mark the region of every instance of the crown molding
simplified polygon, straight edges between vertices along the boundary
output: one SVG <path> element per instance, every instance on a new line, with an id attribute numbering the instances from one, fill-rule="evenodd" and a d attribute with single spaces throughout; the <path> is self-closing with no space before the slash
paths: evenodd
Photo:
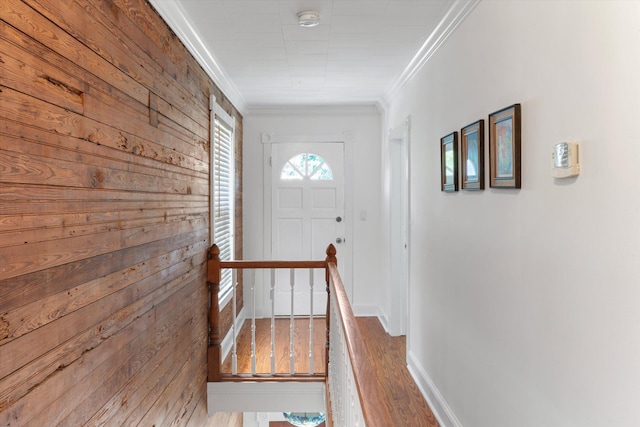
<path id="1" fill-rule="evenodd" d="M 209 76 L 242 115 L 246 113 L 247 107 L 247 103 L 239 91 L 224 71 L 218 61 L 205 44 L 191 24 L 180 3 L 176 1 L 148 0 L 153 7 L 182 42 Z"/>
<path id="2" fill-rule="evenodd" d="M 446 40 L 471 12 L 481 0 L 455 0 L 447 12 L 430 35 L 386 94 L 381 102 L 382 105 L 390 105 L 392 100 L 402 88 L 409 84 L 427 62 L 437 51 Z"/>
<path id="3" fill-rule="evenodd" d="M 341 105 L 321 105 L 311 106 L 297 105 L 250 106 L 244 116 L 245 117 L 278 116 L 324 116 L 349 115 L 354 116 L 358 115 L 367 116 L 380 114 L 380 110 L 377 104 L 373 104 L 351 105 L 347 104 Z"/>

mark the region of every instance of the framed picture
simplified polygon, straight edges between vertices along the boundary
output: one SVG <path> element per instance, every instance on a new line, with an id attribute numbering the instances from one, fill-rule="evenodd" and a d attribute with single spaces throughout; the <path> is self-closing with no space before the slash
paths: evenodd
<path id="1" fill-rule="evenodd" d="M 440 139 L 441 157 L 441 190 L 447 192 L 458 191 L 458 135 L 456 131 Z"/>
<path id="2" fill-rule="evenodd" d="M 461 187 L 465 190 L 482 190 L 485 188 L 484 179 L 484 120 L 480 120 L 463 128 L 460 133 L 461 144 L 461 162 L 462 180 Z"/>
<path id="3" fill-rule="evenodd" d="M 490 166 L 490 186 L 500 188 L 521 188 L 521 111 L 520 104 L 516 104 L 493 113 L 489 117 L 489 144 Z"/>

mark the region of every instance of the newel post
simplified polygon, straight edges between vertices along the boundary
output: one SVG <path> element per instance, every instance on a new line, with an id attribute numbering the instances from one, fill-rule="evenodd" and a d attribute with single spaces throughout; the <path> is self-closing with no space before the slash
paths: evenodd
<path id="1" fill-rule="evenodd" d="M 326 318 L 326 332 L 325 355 L 325 372 L 328 377 L 329 371 L 329 362 L 330 340 L 330 308 L 331 300 L 330 279 L 329 264 L 332 263 L 337 267 L 336 249 L 333 244 L 329 244 L 326 250 L 326 261 L 325 272 L 327 297 Z"/>
<path id="2" fill-rule="evenodd" d="M 215 243 L 210 248 L 208 253 L 207 272 L 207 284 L 209 288 L 210 303 L 209 306 L 209 329 L 207 363 L 208 364 L 207 375 L 208 381 L 213 382 L 219 382 L 221 378 L 222 351 L 221 344 L 221 335 L 219 317 L 219 294 L 221 274 L 220 261 L 219 255 L 221 251 Z"/>

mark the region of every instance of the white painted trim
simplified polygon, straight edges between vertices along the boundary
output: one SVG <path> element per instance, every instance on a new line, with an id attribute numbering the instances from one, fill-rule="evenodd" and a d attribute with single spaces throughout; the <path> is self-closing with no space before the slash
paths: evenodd
<path id="1" fill-rule="evenodd" d="M 389 208 L 389 232 L 390 244 L 388 249 L 390 280 L 388 284 L 389 296 L 389 322 L 388 333 L 392 336 L 408 335 L 409 321 L 409 295 L 410 267 L 409 263 L 410 216 L 410 145 L 410 115 L 399 125 L 389 131 L 387 145 L 389 160 L 390 199 Z M 398 247 L 398 243 L 404 243 L 404 249 Z"/>
<path id="2" fill-rule="evenodd" d="M 282 143 L 338 143 L 353 142 L 353 138 L 351 135 L 351 139 L 349 142 L 348 139 L 350 134 L 346 132 L 339 134 L 311 135 L 307 134 L 293 135 L 281 135 L 264 132 L 261 135 L 261 140 L 263 144 Z"/>
<path id="3" fill-rule="evenodd" d="M 354 249 L 354 229 L 356 225 L 354 213 L 354 201 L 355 197 L 354 184 L 354 169 L 355 155 L 354 150 L 355 140 L 355 134 L 351 131 L 343 131 L 344 151 L 344 173 L 345 180 L 344 184 L 345 218 L 351 219 L 345 222 L 345 241 L 342 245 L 338 245 L 337 251 L 341 250 L 347 253 L 349 262 L 343 270 L 344 274 L 343 280 L 346 284 L 345 288 L 350 302 L 354 302 L 355 283 L 354 282 L 354 263 L 355 259 L 353 251 Z M 340 252 L 336 252 L 336 257 L 340 263 Z"/>
<path id="4" fill-rule="evenodd" d="M 245 117 L 252 117 L 293 116 L 367 116 L 373 114 L 380 114 L 380 106 L 377 102 L 374 104 L 350 105 L 316 106 L 273 106 L 249 107 L 248 111 Z"/>
<path id="5" fill-rule="evenodd" d="M 231 351 L 233 346 L 233 328 L 230 328 L 229 332 L 226 335 L 221 344 L 222 350 L 222 360 L 224 361 Z M 236 339 L 243 326 L 246 319 L 246 311 L 244 305 L 236 319 L 236 326 L 235 331 Z"/>
<path id="6" fill-rule="evenodd" d="M 412 138 L 411 137 L 411 114 L 405 118 L 407 136 L 406 134 L 406 153 L 407 195 L 406 206 L 407 236 L 407 240 L 406 244 L 408 245 L 406 270 L 407 275 L 406 304 L 406 336 L 407 338 L 406 347 L 410 349 L 411 336 L 411 303 L 411 271 L 412 249 L 412 218 L 411 214 L 412 210 L 411 205 L 412 183 L 411 176 L 412 176 L 411 165 Z"/>
<path id="7" fill-rule="evenodd" d="M 353 305 L 352 308 L 353 312 L 356 317 L 376 317 L 380 318 L 383 314 L 379 306 L 377 305 Z"/>
<path id="8" fill-rule="evenodd" d="M 191 24 L 180 3 L 157 0 L 148 0 L 151 4 L 190 52 L 209 76 L 240 113 L 244 115 L 247 109 L 247 105 L 245 100 L 230 78 L 222 68 L 219 61 L 211 52 L 195 29 Z"/>
<path id="9" fill-rule="evenodd" d="M 230 163 L 231 173 L 230 177 L 231 181 L 231 187 L 235 189 L 236 173 L 235 152 L 235 119 L 225 111 L 217 102 L 215 95 L 211 95 L 209 101 L 210 120 L 209 137 L 210 162 L 209 185 L 209 241 L 211 244 L 215 242 L 214 229 L 214 216 L 215 209 L 214 202 L 215 172 L 214 151 L 216 147 L 214 135 L 216 131 L 216 118 L 231 129 L 231 144 Z M 219 291 L 219 307 L 221 311 L 232 299 L 232 291 L 231 287 L 221 287 Z M 234 257 L 235 239 L 235 220 L 232 216 L 231 239 L 231 256 Z M 231 212 L 235 211 L 235 198 L 230 201 Z M 233 194 L 235 196 L 235 191 L 234 189 Z"/>
<path id="10" fill-rule="evenodd" d="M 326 395 L 325 382 L 208 382 L 207 384 L 207 398 L 209 415 L 219 412 L 281 412 L 285 411 L 298 412 L 326 412 L 326 404 L 325 399 Z"/>
<path id="11" fill-rule="evenodd" d="M 217 102 L 215 95 L 210 95 L 210 104 L 209 108 L 216 116 L 230 127 L 232 128 L 232 131 L 235 135 L 235 125 L 236 121 L 234 117 L 227 113 Z"/>
<path id="12" fill-rule="evenodd" d="M 409 84 L 427 62 L 437 51 L 454 31 L 464 20 L 478 4 L 481 0 L 455 0 L 450 8 L 424 43 L 379 103 L 383 105 L 391 105 L 392 100 L 402 88 Z"/>
<path id="13" fill-rule="evenodd" d="M 356 317 L 374 317 L 378 318 L 382 325 L 386 333 L 388 333 L 388 317 L 381 307 L 376 305 L 353 305 L 352 308 L 353 312 Z"/>
<path id="14" fill-rule="evenodd" d="M 387 334 L 389 333 L 389 317 L 387 313 L 385 312 L 383 308 L 379 307 L 378 306 L 379 311 L 378 318 L 380 321 L 384 329 Z"/>
<path id="15" fill-rule="evenodd" d="M 409 371 L 439 423 L 443 427 L 463 427 L 462 423 L 458 420 L 453 411 L 416 357 L 412 351 L 407 350 L 407 362 Z"/>
<path id="16" fill-rule="evenodd" d="M 219 299 L 219 310 L 221 311 L 225 308 L 228 303 L 230 303 L 233 297 L 233 292 L 227 292 L 223 297 L 222 299 Z"/>
<path id="17" fill-rule="evenodd" d="M 263 220 L 263 256 L 265 260 L 272 255 L 272 226 L 271 222 L 272 218 L 272 167 L 271 163 L 272 149 L 271 145 L 263 145 L 263 212 L 262 216 Z M 265 300 L 260 310 L 265 313 L 271 313 L 267 308 L 267 291 L 265 294 Z M 263 272 L 265 288 L 270 287 L 270 280 L 267 279 L 268 271 Z"/>

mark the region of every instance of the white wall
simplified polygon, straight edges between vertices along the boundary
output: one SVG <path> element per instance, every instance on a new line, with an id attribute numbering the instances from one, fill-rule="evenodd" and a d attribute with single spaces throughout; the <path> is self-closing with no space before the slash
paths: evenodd
<path id="1" fill-rule="evenodd" d="M 432 393 L 441 394 L 445 423 L 468 426 L 640 426 L 640 167 L 640 2 L 586 1 L 482 1 L 407 87 L 392 100 L 387 122 L 394 124 L 411 115 L 411 237 L 409 357 L 424 387 L 432 380 Z M 522 104 L 522 190 L 440 193 L 439 138 L 516 101 Z M 549 172 L 553 145 L 563 141 L 580 142 L 582 172 L 579 178 L 554 181 Z M 446 420 L 447 404 L 453 415 Z"/>
<path id="2" fill-rule="evenodd" d="M 353 213 L 353 235 L 346 247 L 339 244 L 337 257 L 340 264 L 340 250 L 349 250 L 353 252 L 352 274 L 353 278 L 353 309 L 362 314 L 378 315 L 379 294 L 382 286 L 381 271 L 381 211 L 381 133 L 382 129 L 380 112 L 373 106 L 348 107 L 301 107 L 289 108 L 279 107 L 250 109 L 244 120 L 243 186 L 244 190 L 243 206 L 244 216 L 244 258 L 249 259 L 264 259 L 263 241 L 269 238 L 270 231 L 264 229 L 263 216 L 265 197 L 263 189 L 264 159 L 264 145 L 261 138 L 262 133 L 269 133 L 278 137 L 296 135 L 341 135 L 345 132 L 352 134 L 353 163 L 344 165 L 351 170 L 353 181 L 350 185 L 351 191 L 346 194 Z M 360 219 L 361 211 L 366 211 L 366 222 Z"/>

